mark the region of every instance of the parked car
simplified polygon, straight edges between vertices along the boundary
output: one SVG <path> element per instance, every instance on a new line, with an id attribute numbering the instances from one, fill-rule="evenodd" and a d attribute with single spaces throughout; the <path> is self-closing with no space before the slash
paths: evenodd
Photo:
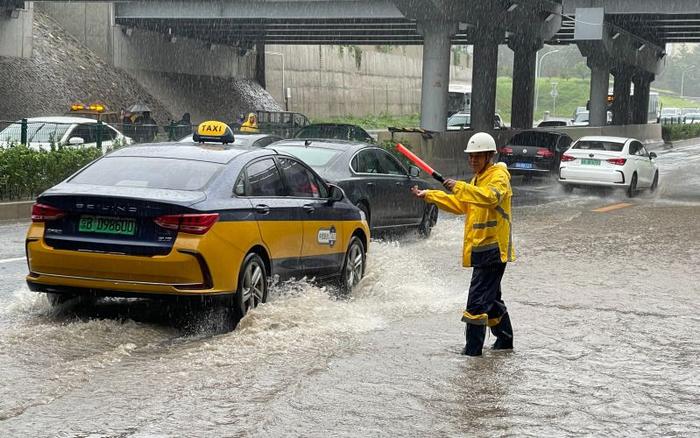
<path id="1" fill-rule="evenodd" d="M 654 161 L 657 155 L 653 152 L 648 152 L 641 142 L 633 138 L 589 136 L 580 138 L 562 156 L 559 171 L 559 181 L 568 193 L 576 187 L 593 186 L 615 187 L 625 189 L 629 197 L 635 196 L 640 189 L 648 189 L 653 192 L 658 187 L 659 179 L 658 167 Z"/>
<path id="2" fill-rule="evenodd" d="M 411 195 L 410 188 L 415 185 L 422 189 L 430 186 L 426 181 L 418 177 L 419 169 L 411 165 L 408 169 L 391 154 L 380 148 L 370 144 L 335 140 L 284 140 L 267 147 L 277 151 L 298 157 L 310 166 L 329 182 L 338 185 L 344 190 L 350 201 L 363 211 L 372 232 L 382 230 L 416 228 L 422 236 L 428 236 L 437 220 L 437 210 L 434 205 L 425 203 Z"/>
<path id="3" fill-rule="evenodd" d="M 570 147 L 572 140 L 567 134 L 553 131 L 529 130 L 514 135 L 505 146 L 499 150 L 499 161 L 504 162 L 508 167 L 509 172 L 514 175 L 523 175 L 527 176 L 555 174 L 559 168 L 561 154 Z"/>
<path id="4" fill-rule="evenodd" d="M 574 111 L 571 119 L 572 123 L 577 118 L 578 114 L 589 111 L 588 110 L 585 106 L 578 106 Z"/>
<path id="5" fill-rule="evenodd" d="M 300 129 L 294 134 L 293 138 L 304 139 L 332 139 L 374 143 L 374 138 L 362 128 L 356 125 L 335 123 L 318 123 L 311 124 Z"/>
<path id="6" fill-rule="evenodd" d="M 49 150 L 51 146 L 90 147 L 95 147 L 97 140 L 97 120 L 84 117 L 54 116 L 50 117 L 27 118 L 27 136 L 28 146 L 33 149 L 40 149 Z M 131 138 L 125 136 L 115 128 L 103 122 L 101 131 L 102 147 L 105 152 L 117 142 L 122 145 L 128 145 L 134 143 Z M 7 146 L 11 144 L 19 144 L 21 140 L 21 121 L 16 121 L 0 131 L 0 146 Z"/>
<path id="7" fill-rule="evenodd" d="M 696 124 L 700 123 L 700 112 L 696 113 L 689 113 L 684 116 L 684 123 L 687 124 Z"/>
<path id="8" fill-rule="evenodd" d="M 200 300 L 215 297 L 225 298 L 238 318 L 267 298 L 268 280 L 279 274 L 280 278 L 308 276 L 338 278 L 341 290 L 350 291 L 363 276 L 369 231 L 361 211 L 350 202 L 339 187 L 328 184 L 298 158 L 269 149 L 225 145 L 166 143 L 119 149 L 91 163 L 61 183 L 41 194 L 32 209 L 32 221 L 25 239 L 29 271 L 26 279 L 30 290 L 47 293 L 52 305 L 76 296 L 176 297 L 185 300 L 190 297 Z"/>
<path id="9" fill-rule="evenodd" d="M 538 123 L 536 127 L 541 128 L 562 127 L 573 126 L 572 120 L 561 118 L 549 118 L 548 120 L 544 120 Z"/>
<path id="10" fill-rule="evenodd" d="M 683 119 L 682 112 L 680 108 L 672 108 L 671 107 L 662 109 L 659 118 L 658 123 L 670 123 L 672 124 L 677 123 L 682 123 Z"/>
<path id="11" fill-rule="evenodd" d="M 579 112 L 576 116 L 572 123 L 572 126 L 589 126 L 590 118 L 590 111 L 585 111 L 583 112 Z M 606 115 L 606 123 L 611 125 L 612 121 L 612 112 L 607 110 Z"/>
<path id="12" fill-rule="evenodd" d="M 266 134 L 257 134 L 235 133 L 234 136 L 234 140 L 231 144 L 235 146 L 248 147 L 264 147 L 276 141 L 282 140 L 282 137 L 276 135 Z M 178 143 L 185 143 L 189 144 L 193 143 L 193 136 L 192 134 L 178 140 Z"/>
<path id="13" fill-rule="evenodd" d="M 447 121 L 447 130 L 452 130 L 471 129 L 471 116 L 470 112 L 461 111 L 463 112 L 458 112 L 449 117 Z M 499 113 L 494 113 L 494 128 L 497 129 L 507 128 L 507 127 Z"/>

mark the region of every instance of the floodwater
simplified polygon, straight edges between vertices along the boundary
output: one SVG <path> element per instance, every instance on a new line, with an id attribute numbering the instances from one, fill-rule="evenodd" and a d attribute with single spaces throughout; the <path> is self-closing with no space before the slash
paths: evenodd
<path id="1" fill-rule="evenodd" d="M 443 214 L 428 241 L 406 236 L 399 240 L 374 241 L 370 246 L 368 273 L 350 300 L 336 300 L 328 287 L 301 280 L 276 285 L 268 302 L 249 314 L 234 332 L 218 333 L 221 314 L 204 315 L 186 331 L 171 323 L 175 309 L 148 301 L 109 300 L 51 310 L 43 296 L 29 292 L 23 284 L 23 224 L 0 226 L 0 370 L 0 436 L 133 437 L 168 436 L 581 436 L 697 436 L 700 432 L 700 298 L 698 282 L 700 271 L 700 196 L 689 188 L 700 186 L 700 177 L 693 162 L 700 153 L 697 148 L 661 156 L 662 184 L 658 194 L 644 194 L 630 202 L 634 205 L 607 213 L 592 212 L 595 207 L 629 201 L 620 193 L 602 194 L 578 191 L 566 196 L 557 186 L 545 183 L 516 189 L 525 198 L 542 200 L 515 207 L 517 263 L 509 264 L 502 286 L 513 319 L 516 349 L 512 352 L 486 352 L 480 359 L 460 356 L 464 325 L 459 320 L 471 271 L 460 266 L 462 219 Z"/>

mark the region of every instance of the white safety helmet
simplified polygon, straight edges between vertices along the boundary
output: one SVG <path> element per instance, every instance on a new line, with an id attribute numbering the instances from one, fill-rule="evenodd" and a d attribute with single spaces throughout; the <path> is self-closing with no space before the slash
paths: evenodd
<path id="1" fill-rule="evenodd" d="M 478 132 L 473 135 L 468 141 L 467 148 L 463 151 L 466 153 L 491 152 L 495 152 L 497 151 L 495 139 L 489 134 L 485 132 Z"/>

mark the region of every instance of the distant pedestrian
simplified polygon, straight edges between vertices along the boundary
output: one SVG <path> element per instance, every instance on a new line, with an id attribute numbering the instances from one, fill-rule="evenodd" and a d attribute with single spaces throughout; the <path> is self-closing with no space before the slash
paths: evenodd
<path id="1" fill-rule="evenodd" d="M 135 121 L 137 137 L 137 142 L 151 142 L 154 140 L 158 130 L 158 126 L 153 118 L 152 120 L 150 111 L 144 111 L 141 115 L 137 117 Z"/>
<path id="2" fill-rule="evenodd" d="M 466 307 L 461 320 L 466 323 L 466 344 L 461 354 L 472 356 L 481 356 L 487 325 L 497 338 L 492 348 L 496 350 L 513 348 L 513 333 L 507 309 L 501 295 L 501 281 L 508 261 L 515 261 L 511 224 L 511 204 L 512 192 L 509 173 L 503 163 L 492 164 L 491 160 L 496 152 L 496 145 L 492 136 L 487 133 L 476 133 L 471 137 L 465 150 L 474 175 L 470 183 L 448 179 L 443 184 L 452 194 L 437 190 L 419 190 L 416 186 L 412 190 L 414 195 L 449 212 L 466 216 L 463 255 L 463 267 L 474 267 Z"/>
<path id="3" fill-rule="evenodd" d="M 249 113 L 246 119 L 241 126 L 240 131 L 243 132 L 255 133 L 259 132 L 257 121 L 257 116 L 253 113 Z"/>
<path id="4" fill-rule="evenodd" d="M 191 134 L 192 134 L 192 126 L 190 113 L 187 112 L 182 115 L 181 119 L 177 123 L 175 128 L 175 132 L 174 134 L 176 139 L 179 139 Z"/>

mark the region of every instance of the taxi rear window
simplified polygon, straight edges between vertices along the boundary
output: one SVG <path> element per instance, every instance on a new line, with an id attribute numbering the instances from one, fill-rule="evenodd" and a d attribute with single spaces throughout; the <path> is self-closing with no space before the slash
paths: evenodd
<path id="1" fill-rule="evenodd" d="M 590 140 L 586 141 L 579 141 L 574 145 L 573 149 L 590 150 L 606 151 L 621 152 L 624 146 L 624 143 L 615 142 L 607 141 L 595 141 Z"/>
<path id="2" fill-rule="evenodd" d="M 330 149 L 312 148 L 300 146 L 274 146 L 273 148 L 279 152 L 287 153 L 300 159 L 308 165 L 312 167 L 323 167 L 327 165 L 336 157 L 342 153 L 342 151 Z"/>
<path id="3" fill-rule="evenodd" d="M 71 183 L 121 187 L 132 187 L 177 190 L 196 191 L 203 189 L 219 170 L 223 168 L 222 164 L 208 162 L 156 157 L 106 157 L 95 162 L 70 180 Z"/>

